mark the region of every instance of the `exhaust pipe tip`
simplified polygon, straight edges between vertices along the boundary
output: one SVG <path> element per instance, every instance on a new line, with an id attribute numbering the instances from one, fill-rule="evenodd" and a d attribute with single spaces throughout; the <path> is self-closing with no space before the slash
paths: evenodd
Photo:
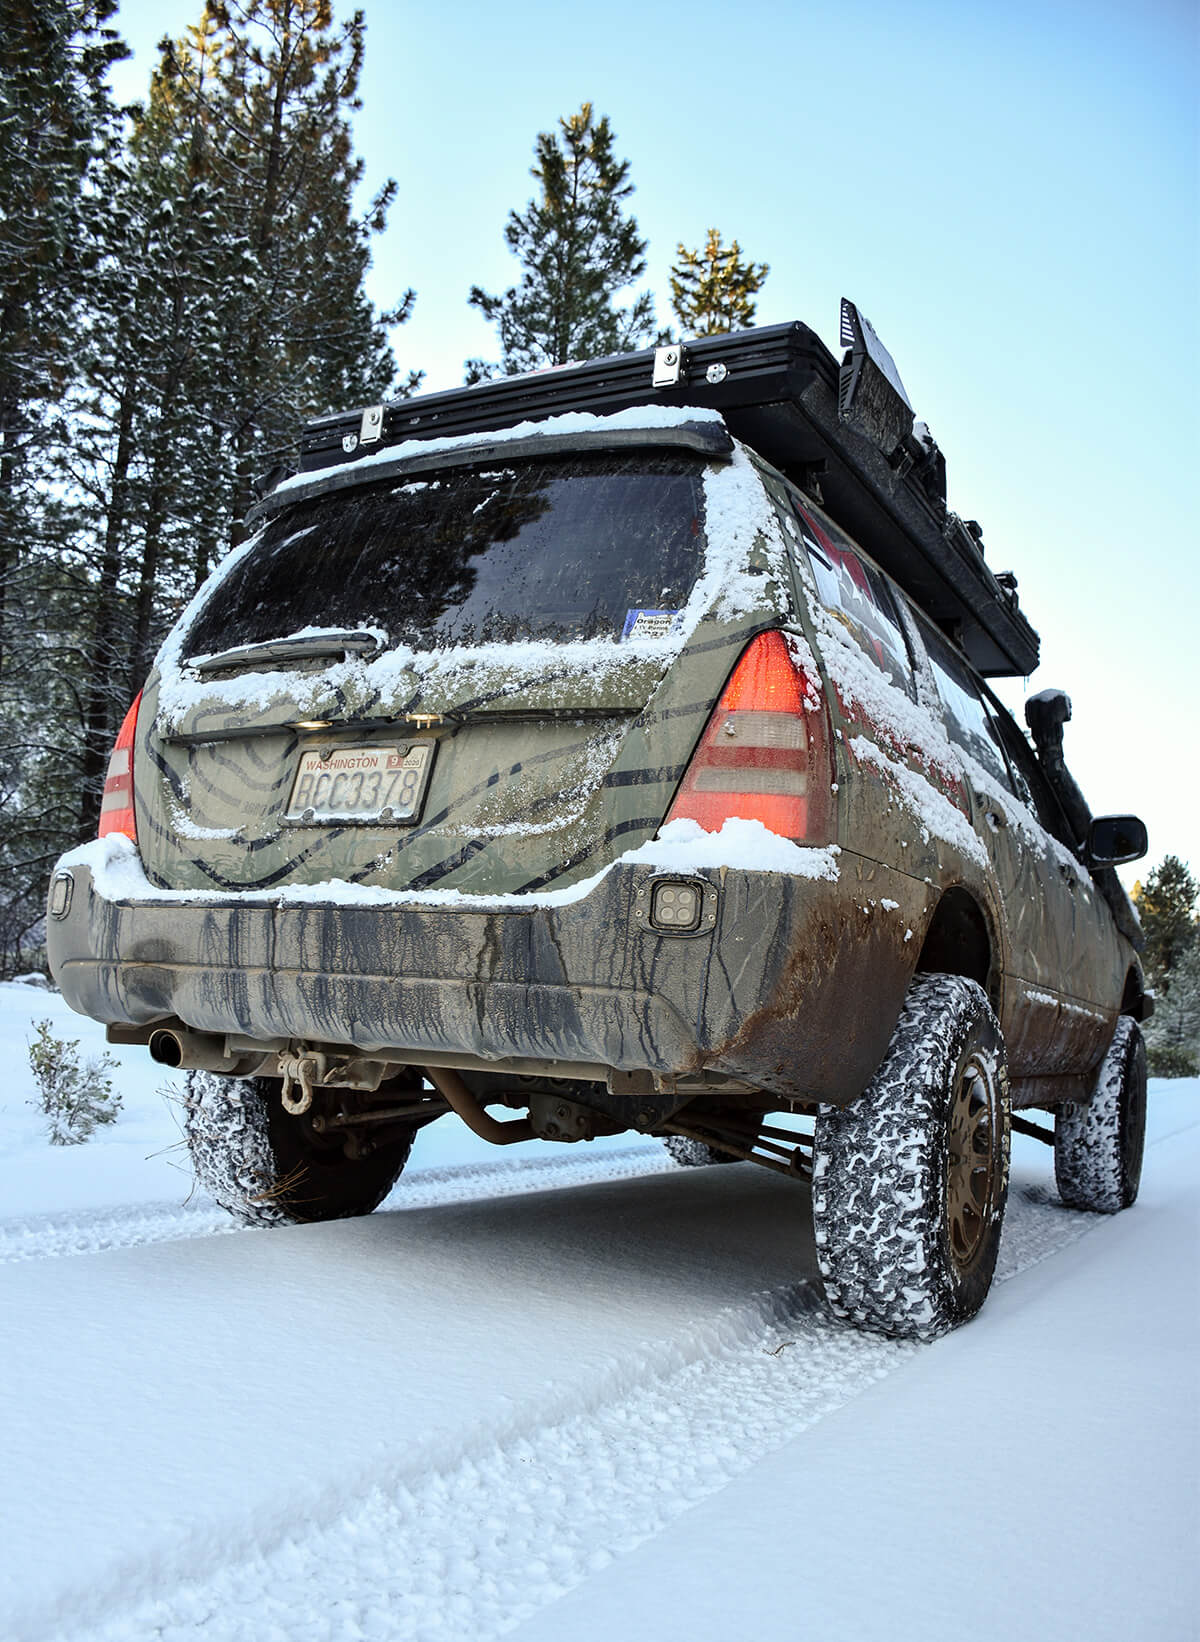
<path id="1" fill-rule="evenodd" d="M 179 1036 L 172 1031 L 161 1029 L 152 1033 L 149 1039 L 148 1047 L 151 1058 L 159 1064 L 175 1069 L 181 1068 L 184 1061 L 184 1045 Z"/>
<path id="2" fill-rule="evenodd" d="M 147 1047 L 151 1057 L 156 1063 L 173 1070 L 203 1070 L 230 1076 L 250 1076 L 261 1066 L 266 1056 L 261 1053 L 229 1053 L 224 1037 L 217 1034 L 194 1032 L 182 1027 L 159 1027 L 152 1031 L 147 1041 Z"/>

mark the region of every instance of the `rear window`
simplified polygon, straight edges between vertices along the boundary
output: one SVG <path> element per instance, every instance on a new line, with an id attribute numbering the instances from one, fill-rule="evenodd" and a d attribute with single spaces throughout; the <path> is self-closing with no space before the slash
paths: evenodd
<path id="1" fill-rule="evenodd" d="M 307 499 L 273 517 L 256 547 L 217 585 L 186 638 L 186 653 L 195 655 L 265 641 L 310 627 L 383 628 L 392 640 L 426 648 L 536 639 L 562 641 L 608 637 L 631 642 L 669 630 L 672 616 L 684 606 L 700 569 L 703 521 L 703 462 L 689 454 L 636 452 L 459 469 Z"/>

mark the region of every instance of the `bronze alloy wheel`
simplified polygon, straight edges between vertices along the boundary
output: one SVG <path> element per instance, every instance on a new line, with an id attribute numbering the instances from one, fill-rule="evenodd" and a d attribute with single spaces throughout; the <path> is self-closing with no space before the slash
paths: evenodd
<path id="1" fill-rule="evenodd" d="M 1000 1127 L 997 1121 L 1000 1101 L 994 1066 L 990 1059 L 972 1051 L 960 1068 L 949 1113 L 946 1176 L 946 1226 L 951 1257 L 961 1278 L 967 1276 L 986 1241 L 1002 1179 L 1002 1151 L 999 1141 Z"/>

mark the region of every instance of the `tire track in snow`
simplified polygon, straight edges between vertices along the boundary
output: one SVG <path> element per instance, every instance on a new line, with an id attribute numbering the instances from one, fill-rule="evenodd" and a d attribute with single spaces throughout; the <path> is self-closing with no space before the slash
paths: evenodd
<path id="1" fill-rule="evenodd" d="M 420 1169 L 403 1177 L 383 1207 L 385 1212 L 452 1204 L 479 1198 L 515 1195 L 586 1184 L 676 1172 L 679 1167 L 661 1145 L 561 1156 L 519 1158 L 504 1162 Z"/>
<path id="2" fill-rule="evenodd" d="M 522 1412 L 524 1424 L 506 1441 L 467 1456 L 448 1470 L 401 1483 L 382 1466 L 374 1489 L 349 1501 L 334 1517 L 212 1568 L 177 1569 L 174 1588 L 162 1590 L 168 1570 L 147 1571 L 147 1583 L 161 1588 L 96 1627 L 65 1633 L 75 1642 L 260 1642 L 265 1637 L 307 1642 L 485 1642 L 504 1633 L 665 1528 L 671 1521 L 930 1346 L 857 1334 L 829 1319 L 815 1282 L 751 1297 L 743 1307 L 727 1308 L 669 1343 L 613 1365 L 608 1397 L 560 1422 L 541 1426 L 536 1396 Z M 1008 1281 L 1078 1240 L 1102 1220 L 1062 1208 L 1045 1185 L 1018 1182 L 1011 1199 L 996 1281 Z"/>
<path id="3" fill-rule="evenodd" d="M 195 1200 L 179 1204 L 132 1206 L 62 1215 L 22 1216 L 0 1221 L 0 1265 L 40 1258 L 66 1257 L 137 1245 L 236 1233 L 243 1228 L 199 1192 Z M 678 1167 L 664 1150 L 643 1147 L 585 1155 L 514 1159 L 510 1161 L 419 1169 L 403 1177 L 379 1213 L 446 1205 L 482 1198 L 509 1196 L 674 1171 Z"/>
<path id="4" fill-rule="evenodd" d="M 239 1229 L 231 1217 L 205 1198 L 194 1203 L 133 1206 L 64 1215 L 26 1216 L 0 1221 L 0 1265 L 36 1259 L 88 1254 L 137 1245 L 226 1234 Z"/>

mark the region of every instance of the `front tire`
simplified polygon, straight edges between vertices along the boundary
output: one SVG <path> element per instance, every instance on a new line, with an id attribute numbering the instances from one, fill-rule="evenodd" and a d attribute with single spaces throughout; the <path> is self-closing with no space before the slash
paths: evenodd
<path id="1" fill-rule="evenodd" d="M 999 1024 L 979 984 L 957 976 L 921 975 L 912 983 L 885 1058 L 862 1096 L 846 1108 L 820 1107 L 814 1131 L 813 1205 L 818 1261 L 829 1305 L 838 1316 L 884 1335 L 930 1340 L 974 1316 L 987 1296 L 995 1269 L 1007 1196 L 1010 1138 L 1007 1060 Z"/>
<path id="2" fill-rule="evenodd" d="M 1056 1181 L 1062 1201 L 1067 1207 L 1108 1214 L 1131 1207 L 1138 1194 L 1143 1159 L 1147 1102 L 1147 1065 L 1144 1041 L 1136 1020 L 1122 1015 L 1099 1068 L 1089 1104 L 1065 1104 L 1056 1112 L 1054 1149 Z"/>
<path id="3" fill-rule="evenodd" d="M 220 1205 L 246 1226 L 275 1226 L 369 1215 L 387 1195 L 406 1163 L 412 1144 L 412 1135 L 360 1160 L 348 1160 L 339 1145 L 322 1144 L 302 1120 L 283 1111 L 279 1081 L 257 1078 L 240 1079 L 191 1070 L 186 1079 L 184 1133 L 197 1181 Z"/>

